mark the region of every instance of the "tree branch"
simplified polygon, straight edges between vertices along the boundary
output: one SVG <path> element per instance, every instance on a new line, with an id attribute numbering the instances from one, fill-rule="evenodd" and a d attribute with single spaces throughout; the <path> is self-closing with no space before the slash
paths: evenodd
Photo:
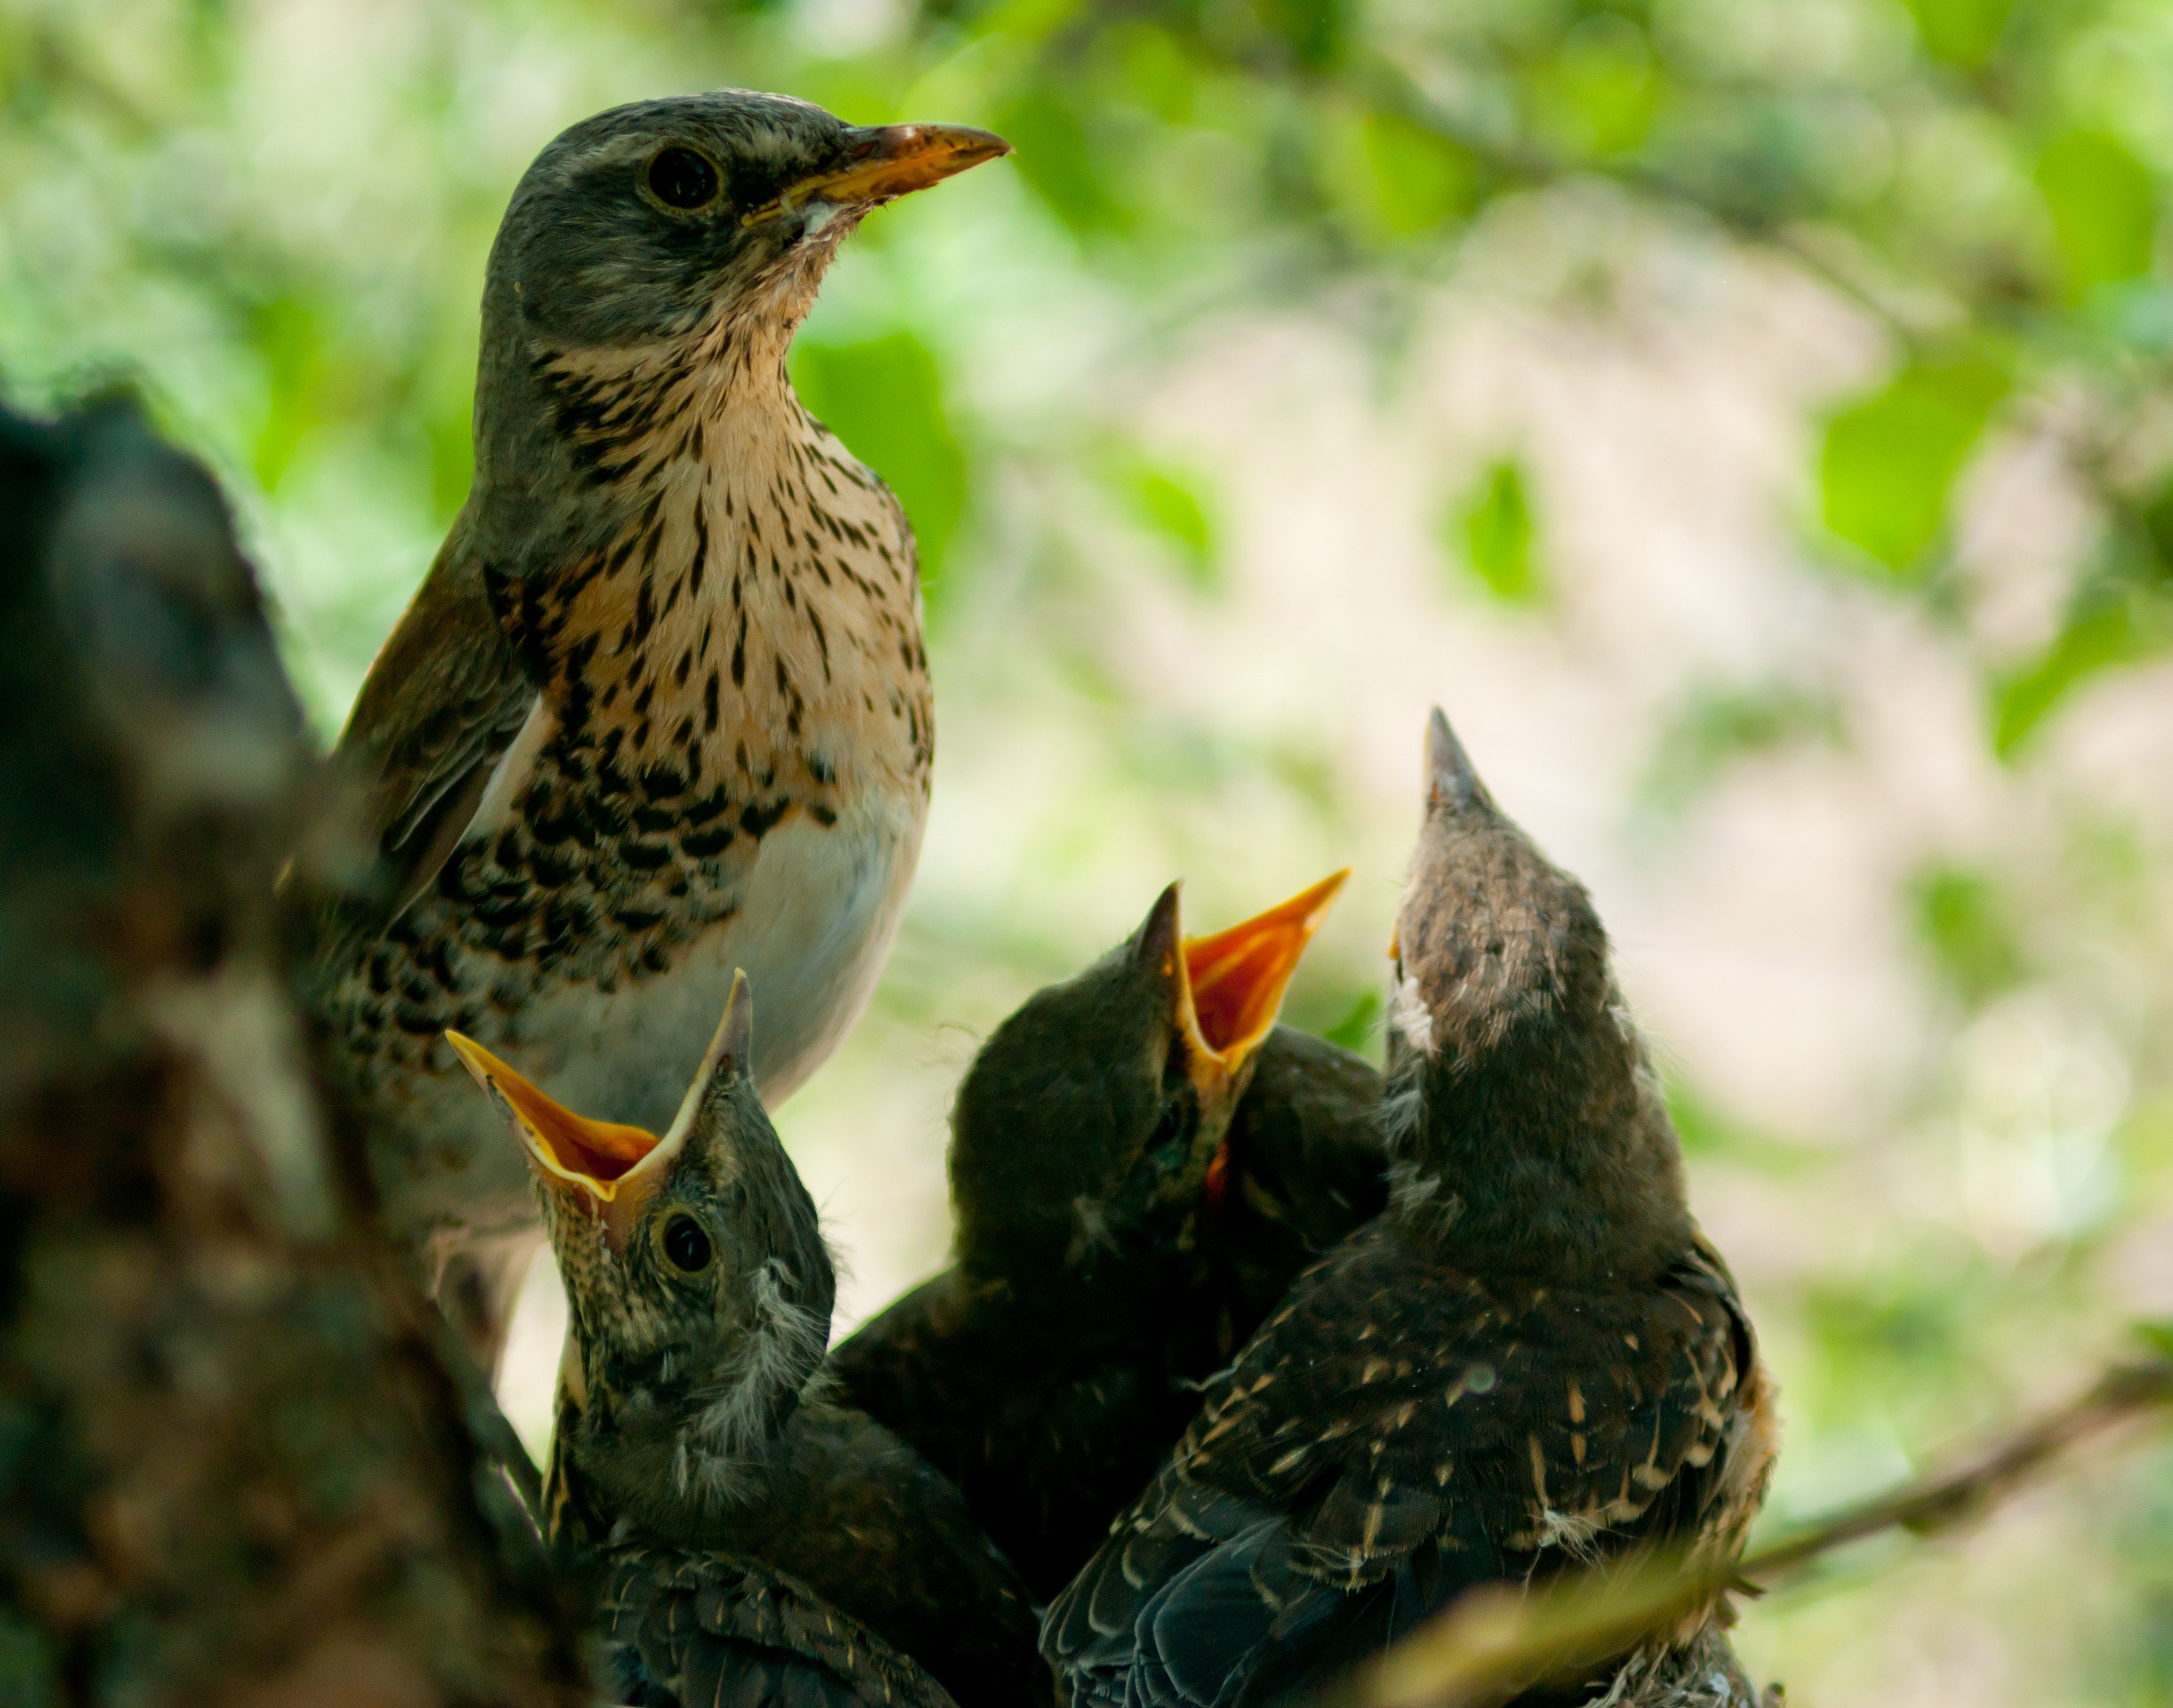
<path id="1" fill-rule="evenodd" d="M 2141 1414 L 2173 1404 L 2173 1359 L 2159 1358 L 2114 1365 L 2077 1398 L 2012 1432 L 1966 1467 L 1911 1482 L 1841 1511 L 1744 1558 L 1740 1578 L 1763 1589 L 1769 1580 L 1785 1579 L 1838 1549 L 1889 1529 L 1901 1528 L 1918 1538 L 1933 1536 L 1965 1523 L 2014 1495 L 2069 1452 Z"/>
<path id="2" fill-rule="evenodd" d="M 313 762 L 253 579 L 209 476 L 157 440 L 131 411 L 108 407 L 50 427 L 0 414 L 0 1701 L 168 1704 L 364 1702 L 577 1708 L 590 1700 L 580 1597 L 554 1579 L 476 1427 L 489 1398 L 402 1259 L 371 1236 L 359 1136 L 339 1104 L 321 1096 L 283 966 L 272 899 L 278 864 L 313 806 Z"/>

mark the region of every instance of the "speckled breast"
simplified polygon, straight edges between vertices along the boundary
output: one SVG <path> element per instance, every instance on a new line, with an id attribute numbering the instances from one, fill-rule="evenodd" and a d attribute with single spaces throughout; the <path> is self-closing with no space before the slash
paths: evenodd
<path id="1" fill-rule="evenodd" d="M 735 789 L 730 783 L 666 799 L 567 784 L 562 773 L 536 793 L 537 813 L 462 845 L 441 873 L 438 888 L 399 919 L 341 994 L 350 1035 L 366 1041 L 356 1072 L 382 1129 L 380 1181 L 395 1226 L 416 1235 L 435 1225 L 488 1232 L 533 1220 L 526 1168 L 514 1140 L 441 1042 L 446 1027 L 466 1032 L 511 1060 L 570 1107 L 661 1131 L 668 1124 L 715 1026 L 736 967 L 746 970 L 756 1006 L 756 1073 L 767 1102 L 780 1102 L 836 1045 L 867 1001 L 894 933 L 921 840 L 923 798 L 866 792 L 850 801 Z"/>
<path id="2" fill-rule="evenodd" d="M 747 972 L 754 1002 L 757 1079 L 774 1107 L 830 1052 L 865 1004 L 896 929 L 922 838 L 933 737 L 911 539 L 894 498 L 795 405 L 795 432 L 710 445 L 663 464 L 618 545 L 546 582 L 523 585 L 509 620 L 540 688 L 531 714 L 493 772 L 471 828 L 426 893 L 351 970 L 334 1002 L 380 1132 L 374 1152 L 393 1226 L 412 1236 L 440 1226 L 481 1232 L 531 1221 L 525 1163 L 441 1040 L 448 1026 L 469 1033 L 582 1113 L 663 1130 L 716 1025 L 735 967 Z"/>

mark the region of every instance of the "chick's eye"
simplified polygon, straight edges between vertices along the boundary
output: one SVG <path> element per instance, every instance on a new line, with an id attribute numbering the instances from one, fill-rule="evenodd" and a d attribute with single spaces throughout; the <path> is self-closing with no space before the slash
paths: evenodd
<path id="1" fill-rule="evenodd" d="M 712 1245 L 708 1237 L 693 1217 L 682 1214 L 672 1216 L 665 1227 L 662 1241 L 666 1258 L 676 1268 L 685 1273 L 698 1273 L 707 1267 L 712 1258 Z"/>
<path id="2" fill-rule="evenodd" d="M 685 148 L 673 147 L 662 149 L 650 162 L 648 171 L 648 185 L 658 199 L 671 207 L 689 211 L 704 207 L 715 199 L 720 185 L 716 168 L 701 154 Z"/>

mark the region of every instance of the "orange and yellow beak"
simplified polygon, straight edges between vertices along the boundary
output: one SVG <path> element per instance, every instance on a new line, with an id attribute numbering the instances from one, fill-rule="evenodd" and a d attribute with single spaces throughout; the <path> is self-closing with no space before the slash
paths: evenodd
<path id="1" fill-rule="evenodd" d="M 752 1051 L 752 1001 L 744 973 L 736 971 L 717 1029 L 671 1126 L 661 1139 L 642 1128 L 590 1119 L 565 1107 L 472 1040 L 450 1030 L 445 1035 L 450 1045 L 515 1129 L 537 1178 L 563 1207 L 600 1220 L 612 1251 L 622 1253 L 642 1210 L 658 1193 L 696 1129 L 705 1096 L 721 1073 L 746 1071 Z"/>
<path id="2" fill-rule="evenodd" d="M 741 225 L 748 227 L 818 201 L 853 207 L 871 207 L 934 185 L 981 163 L 1011 153 L 1011 144 L 990 132 L 962 126 L 915 123 L 854 129 L 852 146 L 856 158 L 842 170 L 805 178 L 787 186 L 777 198 L 741 215 Z"/>
<path id="3" fill-rule="evenodd" d="M 563 1206 L 601 1220 L 615 1248 L 623 1248 L 624 1234 L 660 1179 L 661 1170 L 639 1167 L 656 1153 L 658 1137 L 642 1128 L 590 1119 L 565 1107 L 472 1039 L 448 1030 L 445 1039 L 486 1093 L 498 1104 L 523 1142 L 531 1167 Z"/>
<path id="4" fill-rule="evenodd" d="M 1181 948 L 1183 1021 L 1191 1048 L 1194 1079 L 1203 1086 L 1234 1079 L 1243 1062 L 1273 1027 L 1286 988 L 1302 956 L 1349 874 L 1346 868 L 1257 916 L 1218 933 L 1185 940 Z"/>

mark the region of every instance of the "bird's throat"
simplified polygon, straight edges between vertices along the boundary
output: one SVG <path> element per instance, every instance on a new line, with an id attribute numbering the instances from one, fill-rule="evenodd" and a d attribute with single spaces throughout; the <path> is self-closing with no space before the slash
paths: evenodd
<path id="1" fill-rule="evenodd" d="M 578 721 L 623 768 L 667 768 L 693 780 L 736 772 L 751 783 L 802 774 L 817 790 L 855 771 L 873 771 L 870 782 L 905 784 L 924 778 L 932 740 L 918 609 L 917 567 L 909 528 L 888 490 L 799 404 L 783 374 L 781 356 L 728 340 L 713 348 L 697 339 L 689 348 L 562 357 L 553 367 L 562 428 L 612 493 L 611 531 L 555 568 L 524 575 L 500 599 L 503 615 L 554 698 L 561 723 Z"/>

